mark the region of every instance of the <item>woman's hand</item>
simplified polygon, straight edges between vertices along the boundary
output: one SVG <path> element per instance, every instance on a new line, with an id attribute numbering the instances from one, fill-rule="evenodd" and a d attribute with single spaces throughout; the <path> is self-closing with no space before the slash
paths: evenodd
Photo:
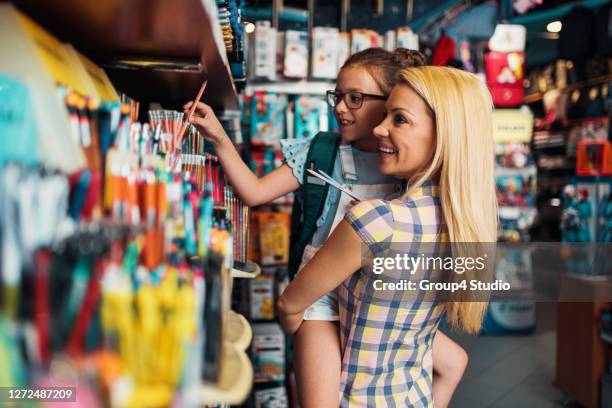
<path id="1" fill-rule="evenodd" d="M 191 119 L 191 123 L 198 128 L 199 131 L 203 134 L 204 138 L 212 144 L 215 149 L 227 142 L 231 142 L 221 124 L 218 120 L 211 107 L 201 102 L 199 102 L 196 107 Z M 187 115 L 193 104 L 192 100 L 183 106 L 185 115 Z"/>

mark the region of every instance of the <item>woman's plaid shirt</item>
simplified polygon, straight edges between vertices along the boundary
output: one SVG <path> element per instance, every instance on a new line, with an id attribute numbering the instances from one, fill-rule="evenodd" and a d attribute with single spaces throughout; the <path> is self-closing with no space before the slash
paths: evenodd
<path id="1" fill-rule="evenodd" d="M 442 304 L 423 300 L 422 296 L 414 293 L 407 297 L 406 293 L 385 291 L 380 293 L 372 289 L 374 280 L 383 279 L 383 275 L 375 275 L 363 268 L 346 280 L 338 289 L 342 361 L 341 407 L 432 407 L 432 343 L 444 308 Z M 441 210 L 438 186 L 429 180 L 408 197 L 391 201 L 375 200 L 361 202 L 348 212 L 345 218 L 361 238 L 371 253 L 380 255 L 396 244 L 409 251 L 411 256 L 434 256 L 439 243 L 447 241 Z M 410 272 L 404 272 L 394 278 L 411 279 Z"/>

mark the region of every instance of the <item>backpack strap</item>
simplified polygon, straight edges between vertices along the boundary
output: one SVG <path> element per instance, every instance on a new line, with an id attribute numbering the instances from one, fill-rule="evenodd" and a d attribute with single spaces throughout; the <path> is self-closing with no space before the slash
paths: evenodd
<path id="1" fill-rule="evenodd" d="M 340 142 L 340 135 L 330 132 L 319 132 L 311 143 L 306 160 L 301 191 L 301 196 L 296 196 L 292 211 L 291 238 L 289 262 L 289 274 L 292 280 L 300 265 L 305 246 L 310 243 L 317 228 L 316 224 L 323 210 L 329 188 L 328 184 L 309 174 L 306 170 L 311 169 L 322 170 L 328 174 L 332 174 Z"/>

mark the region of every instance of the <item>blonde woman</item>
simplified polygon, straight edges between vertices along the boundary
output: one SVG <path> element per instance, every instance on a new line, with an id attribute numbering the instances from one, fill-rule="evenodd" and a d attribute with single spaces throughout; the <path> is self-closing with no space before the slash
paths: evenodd
<path id="1" fill-rule="evenodd" d="M 386 117 L 374 131 L 379 142 L 380 172 L 405 179 L 409 188 L 401 198 L 390 201 L 374 200 L 359 203 L 349 212 L 314 258 L 308 263 L 279 299 L 278 306 L 284 330 L 290 335 L 295 333 L 302 323 L 304 310 L 321 295 L 337 287 L 339 300 L 342 364 L 340 406 L 432 406 L 432 345 L 441 316 L 445 313 L 451 325 L 472 334 L 479 331 L 486 302 L 449 301 L 445 303 L 415 299 L 411 302 L 389 300 L 373 295 L 372 284 L 377 277 L 362 268 L 362 245 L 377 255 L 395 243 L 406 242 L 417 248 L 442 242 L 465 243 L 495 242 L 497 225 L 493 167 L 494 154 L 491 127 L 492 104 L 488 90 L 474 75 L 446 67 L 422 67 L 403 70 L 386 103 Z M 405 278 L 410 279 L 410 272 L 406 271 Z"/>

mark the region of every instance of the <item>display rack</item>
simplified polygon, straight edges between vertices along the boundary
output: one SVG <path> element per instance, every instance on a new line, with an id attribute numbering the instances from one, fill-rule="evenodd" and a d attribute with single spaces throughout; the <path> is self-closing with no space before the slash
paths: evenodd
<path id="1" fill-rule="evenodd" d="M 239 349 L 245 351 L 249 346 L 253 337 L 253 332 L 251 327 L 245 317 L 235 312 L 230 310 L 228 314 L 228 319 L 226 329 L 226 339 Z"/>
<path id="2" fill-rule="evenodd" d="M 606 75 L 599 77 L 591 79 L 586 81 L 568 85 L 565 88 L 561 89 L 562 92 L 567 93 L 577 90 L 597 85 L 606 83 L 612 80 L 612 75 Z M 545 93 L 537 92 L 532 94 L 525 96 L 524 101 L 525 104 L 530 104 L 536 102 L 541 101 Z"/>
<path id="3" fill-rule="evenodd" d="M 228 65 L 217 16 L 217 9 L 214 0 L 182 0 L 174 2 L 120 1 L 113 0 L 100 3 L 68 0 L 49 2 L 34 0 L 0 4 L 0 34 L 9 46 L 2 47 L 3 57 L 0 61 L 0 71 L 28 85 L 32 93 L 33 109 L 36 113 L 37 135 L 45 165 L 69 175 L 83 168 L 85 162 L 81 147 L 72 136 L 67 109 L 56 87 L 61 85 L 93 100 L 119 102 L 114 85 L 137 101 L 158 102 L 168 107 L 180 108 L 185 101 L 193 97 L 204 79 L 209 81 L 203 100 L 218 109 L 236 112 L 240 106 Z M 247 398 L 253 384 L 253 368 L 246 352 L 253 336 L 251 328 L 244 317 L 225 309 L 219 382 L 193 385 L 193 390 L 201 404 L 240 404 Z M 246 271 L 232 272 L 231 276 L 254 277 L 260 273 L 260 267 L 248 262 Z M 102 71 L 96 63 L 107 68 Z"/>
<path id="4" fill-rule="evenodd" d="M 246 353 L 237 346 L 229 342 L 224 342 L 221 361 L 220 381 L 216 384 L 211 384 L 205 383 L 201 386 L 199 391 L 201 395 L 200 402 L 205 405 L 223 404 L 236 405 L 243 403 L 248 396 L 253 384 L 253 370 L 252 365 Z"/>
<path id="5" fill-rule="evenodd" d="M 249 84 L 246 88 L 247 92 L 274 92 L 284 94 L 315 95 L 325 95 L 327 90 L 333 90 L 335 87 L 335 83 L 323 81 L 305 81 L 291 82 L 287 81 L 288 82 L 260 83 L 255 83 Z"/>
<path id="6" fill-rule="evenodd" d="M 200 389 L 201 396 L 200 401 L 204 405 L 220 403 L 234 405 L 243 403 L 249 395 L 253 382 L 253 369 L 252 364 L 246 353 L 253 336 L 252 330 L 247 320 L 242 316 L 230 310 L 227 315 L 225 330 L 225 340 L 221 360 L 221 370 L 218 384 L 204 383 Z"/>
<path id="7" fill-rule="evenodd" d="M 261 267 L 255 263 L 248 261 L 244 268 L 238 269 L 235 267 L 231 269 L 231 274 L 233 278 L 238 278 L 253 279 L 257 277 L 261 272 Z"/>
<path id="8" fill-rule="evenodd" d="M 113 83 L 125 93 L 138 100 L 155 101 L 174 108 L 181 107 L 197 90 L 204 79 L 208 79 L 208 88 L 202 100 L 218 109 L 239 110 L 238 98 L 227 60 L 214 0 L 179 0 L 171 2 L 153 2 L 145 0 L 92 2 L 77 0 L 58 0 L 51 2 L 43 0 L 15 0 L 15 5 L 63 41 L 72 43 L 106 69 Z"/>

